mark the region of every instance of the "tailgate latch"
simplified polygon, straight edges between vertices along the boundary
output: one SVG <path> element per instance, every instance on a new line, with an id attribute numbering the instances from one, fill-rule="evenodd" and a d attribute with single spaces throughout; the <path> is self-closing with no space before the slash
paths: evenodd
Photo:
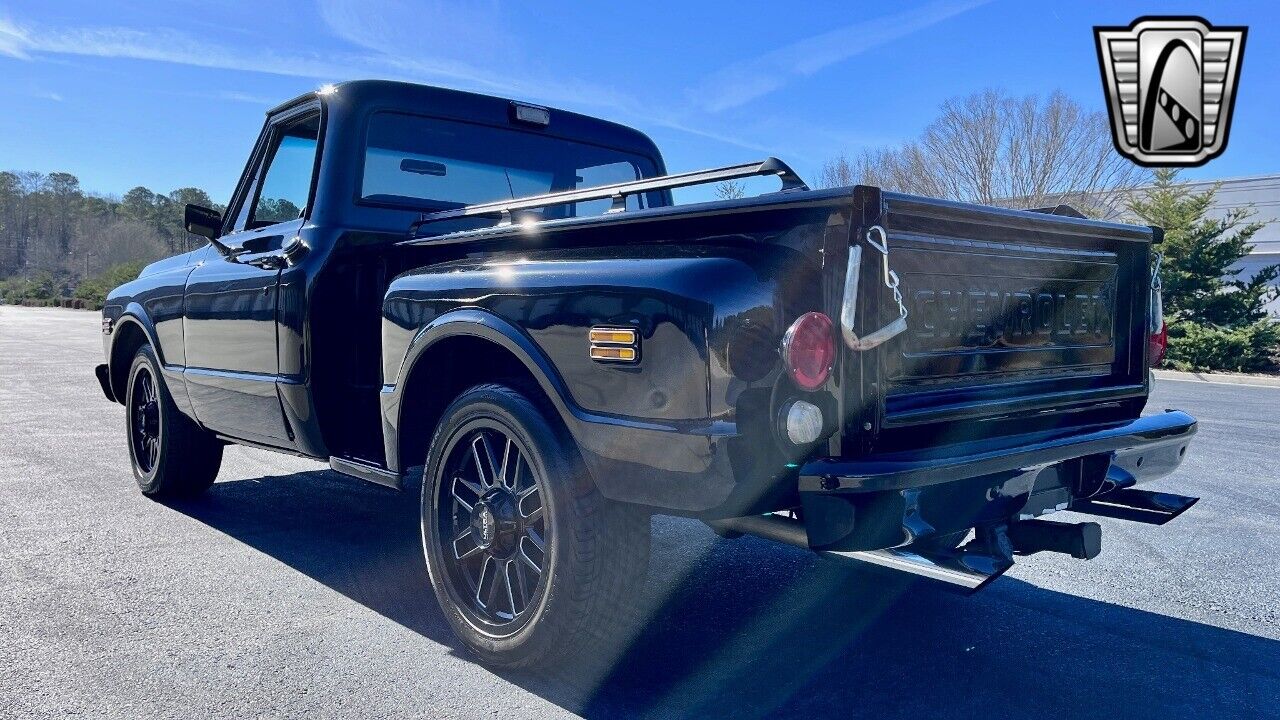
<path id="1" fill-rule="evenodd" d="M 908 326 L 906 321 L 908 314 L 899 286 L 899 277 L 890 267 L 887 234 L 882 226 L 876 225 L 868 229 L 865 238 L 867 244 L 881 253 L 883 282 L 891 292 L 899 310 L 899 317 L 872 333 L 859 337 L 854 330 L 856 317 L 861 256 L 861 245 L 855 245 L 850 248 L 841 317 L 842 334 L 847 346 L 856 351 L 864 351 L 877 347 L 905 331 Z"/>

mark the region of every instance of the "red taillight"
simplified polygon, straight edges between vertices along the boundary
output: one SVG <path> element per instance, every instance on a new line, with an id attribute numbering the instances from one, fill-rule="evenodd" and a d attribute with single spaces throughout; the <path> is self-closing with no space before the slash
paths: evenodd
<path id="1" fill-rule="evenodd" d="M 1164 358 L 1167 349 L 1168 341 L 1168 332 L 1167 323 L 1162 321 L 1159 332 L 1153 332 L 1149 337 L 1149 346 L 1150 366 L 1153 367 L 1160 365 Z"/>
<path id="2" fill-rule="evenodd" d="M 829 317 L 819 312 L 810 312 L 800 317 L 790 327 L 783 338 L 783 354 L 785 364 L 797 386 L 808 391 L 815 390 L 825 383 L 828 378 L 835 355 L 833 324 Z"/>

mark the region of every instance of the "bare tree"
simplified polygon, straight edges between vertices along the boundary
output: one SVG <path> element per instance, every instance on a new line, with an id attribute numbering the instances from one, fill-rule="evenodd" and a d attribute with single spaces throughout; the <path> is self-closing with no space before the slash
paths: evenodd
<path id="1" fill-rule="evenodd" d="M 741 181 L 728 180 L 715 184 L 714 191 L 716 197 L 723 200 L 738 199 L 745 196 L 745 186 Z"/>
<path id="2" fill-rule="evenodd" d="M 87 237 L 77 253 L 86 275 L 94 275 L 115 264 L 136 261 L 150 262 L 169 254 L 170 249 L 165 238 L 153 228 L 144 223 L 126 219 L 114 221 L 102 228 L 91 237 Z"/>
<path id="3" fill-rule="evenodd" d="M 819 173 L 818 186 L 826 188 L 843 187 L 855 184 L 857 180 L 857 176 L 854 165 L 845 154 L 841 153 L 840 155 L 824 163 Z"/>
<path id="4" fill-rule="evenodd" d="M 927 127 L 920 138 L 895 149 L 864 151 L 850 174 L 860 182 L 916 194 L 1011 207 L 1038 207 L 1066 203 L 1096 217 L 1111 218 L 1123 214 L 1127 192 L 1149 178 L 1149 174 L 1113 150 L 1106 114 L 1087 111 L 1060 91 L 1042 99 L 1036 96 L 1016 98 L 995 90 L 989 90 L 944 102 L 940 116 Z"/>

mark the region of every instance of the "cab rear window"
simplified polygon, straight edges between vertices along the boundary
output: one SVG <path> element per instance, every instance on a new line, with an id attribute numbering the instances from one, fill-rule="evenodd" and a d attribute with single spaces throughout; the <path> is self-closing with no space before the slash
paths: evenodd
<path id="1" fill-rule="evenodd" d="M 655 175 L 653 161 L 635 154 L 511 128 L 502 128 L 382 111 L 372 116 L 367 137 L 360 194 L 363 201 L 407 207 L 428 211 L 636 180 Z M 556 218 L 602 214 L 610 207 L 607 199 L 547 208 L 543 217 Z M 652 197 L 632 196 L 629 200 L 630 210 L 662 202 L 656 194 Z"/>

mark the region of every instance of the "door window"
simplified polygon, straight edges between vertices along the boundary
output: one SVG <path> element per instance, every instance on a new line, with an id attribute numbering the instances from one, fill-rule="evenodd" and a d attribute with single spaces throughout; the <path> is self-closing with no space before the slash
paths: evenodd
<path id="1" fill-rule="evenodd" d="M 280 128 L 274 140 L 274 145 L 269 156 L 269 161 L 246 228 L 252 229 L 300 218 L 309 200 L 318 142 L 319 116 L 311 116 Z"/>

